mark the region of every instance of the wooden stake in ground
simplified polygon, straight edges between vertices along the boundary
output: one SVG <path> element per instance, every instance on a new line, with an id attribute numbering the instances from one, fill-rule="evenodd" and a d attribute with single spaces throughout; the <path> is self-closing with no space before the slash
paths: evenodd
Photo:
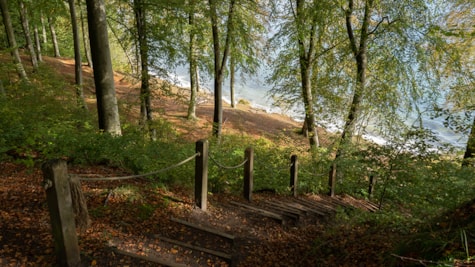
<path id="1" fill-rule="evenodd" d="M 44 179 L 44 184 L 49 212 L 50 216 L 54 242 L 57 259 L 60 266 L 67 266 L 71 267 L 80 266 L 81 262 L 74 218 L 73 207 L 70 189 L 69 179 L 66 162 L 62 160 L 54 160 L 45 163 L 42 168 Z"/>

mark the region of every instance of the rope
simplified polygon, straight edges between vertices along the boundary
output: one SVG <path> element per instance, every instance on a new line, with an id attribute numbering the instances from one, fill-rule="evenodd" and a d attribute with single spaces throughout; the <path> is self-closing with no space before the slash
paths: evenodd
<path id="1" fill-rule="evenodd" d="M 143 174 L 126 176 L 118 177 L 112 177 L 92 178 L 81 177 L 78 179 L 82 180 L 89 181 L 103 181 L 122 180 L 140 178 L 147 176 L 158 174 L 180 166 L 190 161 L 198 156 L 201 156 L 199 152 L 180 162 L 160 170 Z"/>
<path id="2" fill-rule="evenodd" d="M 208 157 L 219 167 L 223 169 L 236 169 L 242 167 L 247 161 L 248 163 L 248 159 L 246 158 L 243 162 L 238 165 L 234 166 L 225 166 L 221 164 L 217 161 L 210 155 Z"/>

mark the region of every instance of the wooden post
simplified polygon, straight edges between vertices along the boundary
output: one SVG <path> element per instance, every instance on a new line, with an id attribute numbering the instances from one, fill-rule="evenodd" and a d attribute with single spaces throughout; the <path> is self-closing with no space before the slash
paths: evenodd
<path id="1" fill-rule="evenodd" d="M 292 155 L 291 158 L 290 177 L 290 188 L 293 196 L 296 197 L 298 193 L 297 191 L 298 183 L 298 159 L 297 155 Z"/>
<path id="2" fill-rule="evenodd" d="M 53 160 L 43 164 L 42 168 L 47 201 L 51 222 L 56 255 L 59 265 L 71 267 L 80 266 L 81 262 L 75 223 L 69 180 L 66 161 L 62 160 Z"/>
<path id="3" fill-rule="evenodd" d="M 206 211 L 207 209 L 207 204 L 208 182 L 208 149 L 209 145 L 207 140 L 200 140 L 196 142 L 196 152 L 200 154 L 196 157 L 195 166 L 195 205 L 201 209 L 201 210 Z"/>
<path id="4" fill-rule="evenodd" d="M 252 147 L 248 147 L 245 151 L 245 159 L 247 160 L 244 166 L 244 192 L 243 190 L 244 198 L 247 199 L 248 201 L 252 201 L 253 181 L 253 156 L 254 152 Z"/>
<path id="5" fill-rule="evenodd" d="M 374 190 L 375 183 L 375 179 L 374 175 L 370 175 L 369 180 L 369 187 L 368 191 L 369 197 L 371 197 Z"/>
<path id="6" fill-rule="evenodd" d="M 329 174 L 329 196 L 334 197 L 335 195 L 335 188 L 336 178 L 336 174 L 337 168 L 336 170 L 336 165 L 337 164 L 333 163 L 330 169 Z"/>

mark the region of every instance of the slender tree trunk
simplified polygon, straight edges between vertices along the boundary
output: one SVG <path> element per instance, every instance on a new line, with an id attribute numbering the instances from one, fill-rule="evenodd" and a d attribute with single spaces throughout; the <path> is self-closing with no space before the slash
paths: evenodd
<path id="1" fill-rule="evenodd" d="M 45 46 L 47 43 L 47 35 L 44 17 L 42 13 L 41 14 L 40 19 L 41 23 L 42 33 L 42 42 Z"/>
<path id="2" fill-rule="evenodd" d="M 221 136 L 222 126 L 223 111 L 222 102 L 222 92 L 221 55 L 220 57 L 221 51 L 218 23 L 216 0 L 209 0 L 211 21 L 212 27 L 213 42 L 214 60 L 214 102 L 213 125 L 213 134 L 216 138 Z"/>
<path id="3" fill-rule="evenodd" d="M 37 60 L 39 62 L 43 62 L 41 51 L 41 45 L 40 41 L 39 34 L 37 26 L 35 26 L 34 29 L 34 33 L 35 45 Z"/>
<path id="4" fill-rule="evenodd" d="M 195 2 L 194 0 L 190 0 L 189 4 L 190 10 L 188 16 L 188 21 L 190 29 L 189 42 L 189 61 L 190 71 L 189 69 L 190 77 L 190 98 L 187 115 L 188 120 L 196 120 L 196 108 L 197 86 L 197 82 L 196 78 L 197 68 L 196 56 L 195 47 L 196 36 L 194 28 L 195 24 L 194 12 Z"/>
<path id="5" fill-rule="evenodd" d="M 120 119 L 115 91 L 114 78 L 110 53 L 106 18 L 105 11 L 105 5 L 103 0 L 86 0 L 87 7 L 88 23 L 91 51 L 94 68 L 94 78 L 96 90 L 97 105 L 99 124 L 99 128 L 114 135 L 121 135 Z"/>
<path id="6" fill-rule="evenodd" d="M 230 39 L 232 32 L 232 23 L 235 1 L 236 0 L 230 0 L 229 8 L 227 26 L 227 32 L 222 58 L 221 55 L 221 50 L 219 32 L 219 26 L 217 11 L 217 0 L 209 0 L 211 22 L 212 26 L 214 58 L 214 102 L 213 127 L 213 135 L 218 138 L 221 137 L 223 116 L 222 95 L 222 89 L 224 77 L 224 67 L 225 67 L 230 48 Z"/>
<path id="7" fill-rule="evenodd" d="M 360 30 L 359 45 L 355 35 L 352 22 L 353 18 L 354 4 L 354 0 L 348 0 L 348 8 L 345 15 L 346 23 L 346 27 L 351 49 L 354 57 L 357 71 L 355 89 L 348 114 L 340 139 L 340 144 L 339 144 L 336 152 L 334 161 L 331 167 L 329 180 L 332 185 L 336 180 L 338 166 L 337 165 L 338 158 L 342 157 L 343 150 L 342 146 L 351 140 L 354 133 L 355 126 L 357 121 L 361 102 L 365 88 L 367 65 L 367 49 L 369 33 L 370 13 L 373 7 L 373 0 L 366 0 L 365 5 L 362 25 Z"/>
<path id="8" fill-rule="evenodd" d="M 24 35 L 25 37 L 27 48 L 30 54 L 30 58 L 32 66 L 34 71 L 37 71 L 38 67 L 38 63 L 36 54 L 31 36 L 28 18 L 27 13 L 27 9 L 23 1 L 21 0 L 19 1 L 20 9 L 20 18 Z"/>
<path id="9" fill-rule="evenodd" d="M 0 81 L 0 99 L 3 98 L 7 97 L 6 96 L 6 94 L 5 89 L 3 85 L 3 81 L 1 79 Z"/>
<path id="10" fill-rule="evenodd" d="M 135 14 L 138 39 L 141 67 L 141 89 L 140 93 L 141 105 L 141 125 L 147 125 L 151 139 L 156 141 L 156 130 L 152 126 L 152 121 L 153 119 L 151 105 L 151 94 L 149 80 L 149 76 L 148 53 L 149 47 L 147 41 L 147 28 L 146 15 L 142 0 L 134 0 L 134 8 Z"/>
<path id="11" fill-rule="evenodd" d="M 14 63 L 15 63 L 19 77 L 23 80 L 28 82 L 29 81 L 25 70 L 22 63 L 19 52 L 14 33 L 13 27 L 11 21 L 10 14 L 8 8 L 7 0 L 0 0 L 0 7 L 2 14 L 4 27 L 7 34 L 7 37 Z"/>
<path id="12" fill-rule="evenodd" d="M 196 63 L 196 67 L 194 71 L 195 81 L 196 85 L 195 88 L 196 86 L 196 91 L 199 92 L 200 92 L 200 86 L 199 71 L 198 65 Z"/>
<path id="13" fill-rule="evenodd" d="M 48 17 L 48 21 L 50 32 L 52 39 L 53 46 L 54 50 L 54 57 L 61 57 L 59 48 L 57 38 L 56 32 L 55 30 L 54 23 L 51 17 Z"/>
<path id="14" fill-rule="evenodd" d="M 354 34 L 354 30 L 352 24 L 352 17 L 354 5 L 353 0 L 349 0 L 349 8 L 346 12 L 346 25 L 347 31 L 355 61 L 357 70 L 356 79 L 356 85 L 349 111 L 341 137 L 342 141 L 344 142 L 351 139 L 354 133 L 356 121 L 357 122 L 360 105 L 365 88 L 366 80 L 367 58 L 367 49 L 369 33 L 370 14 L 373 4 L 373 0 L 368 0 L 366 1 L 362 27 L 360 32 L 359 45 Z"/>
<path id="15" fill-rule="evenodd" d="M 84 49 L 84 51 L 87 61 L 89 67 L 93 68 L 91 56 L 90 52 L 89 39 L 87 33 L 86 35 L 87 31 L 85 28 L 85 24 L 84 21 L 85 21 L 82 8 L 81 5 L 82 0 L 78 0 L 78 5 L 80 13 L 81 28 L 82 32 L 82 37 Z"/>
<path id="16" fill-rule="evenodd" d="M 78 28 L 76 14 L 75 5 L 74 0 L 68 0 L 69 7 L 72 27 L 73 39 L 74 46 L 75 64 L 75 78 L 76 92 L 77 102 L 80 107 L 87 110 L 87 106 L 85 102 L 83 90 L 82 62 L 80 50 L 80 41 Z"/>
<path id="17" fill-rule="evenodd" d="M 311 84 L 311 78 L 315 49 L 315 29 L 316 17 L 312 22 L 312 26 L 310 31 L 308 37 L 303 37 L 307 34 L 301 29 L 299 29 L 298 36 L 299 36 L 298 40 L 299 54 L 300 70 L 302 86 L 302 93 L 305 110 L 305 119 L 309 142 L 311 150 L 314 151 L 319 145 L 318 135 L 317 131 L 313 103 L 313 94 Z M 305 25 L 304 6 L 305 0 L 297 0 L 297 18 L 299 27 L 303 27 Z M 304 43 L 309 43 L 307 48 Z M 304 38 L 308 38 L 308 40 L 304 40 Z"/>
<path id="18" fill-rule="evenodd" d="M 235 82 L 235 60 L 233 56 L 230 56 L 230 95 L 231 107 L 234 108 L 235 108 L 235 86 L 234 88 Z"/>
<path id="19" fill-rule="evenodd" d="M 466 150 L 464 154 L 462 165 L 463 166 L 475 166 L 475 161 L 474 163 L 475 155 L 475 115 L 473 121 L 471 130 L 467 143 Z"/>

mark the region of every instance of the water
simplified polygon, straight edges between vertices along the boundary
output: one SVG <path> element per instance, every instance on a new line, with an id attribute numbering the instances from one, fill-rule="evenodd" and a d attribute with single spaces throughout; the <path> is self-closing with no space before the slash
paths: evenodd
<path id="1" fill-rule="evenodd" d="M 252 107 L 262 110 L 268 113 L 274 113 L 286 115 L 294 119 L 295 121 L 302 122 L 304 118 L 303 105 L 296 105 L 296 108 L 289 110 L 285 110 L 275 106 L 273 100 L 267 95 L 271 89 L 271 85 L 265 83 L 264 76 L 246 77 L 244 82 L 239 75 L 236 75 L 235 94 L 235 100 L 244 99 L 248 101 Z M 459 150 L 465 149 L 466 143 L 468 138 L 466 135 L 452 131 L 443 125 L 442 119 L 430 119 L 428 115 L 422 117 L 422 121 L 425 128 L 432 130 L 440 141 L 440 144 L 447 143 Z M 175 71 L 177 85 L 185 87 L 190 87 L 188 71 L 185 67 L 178 67 Z M 341 131 L 341 127 L 342 123 L 319 122 L 319 124 L 324 126 L 327 130 L 332 132 Z M 374 133 L 364 133 L 363 137 L 378 144 L 385 144 L 386 140 Z M 200 80 L 200 88 L 206 90 L 213 95 L 213 82 L 211 78 Z M 223 86 L 223 101 L 230 103 L 229 79 L 226 79 Z M 409 125 L 413 125 L 416 119 L 415 116 L 405 122 Z M 266 73 L 266 70 L 262 70 L 261 73 Z"/>

